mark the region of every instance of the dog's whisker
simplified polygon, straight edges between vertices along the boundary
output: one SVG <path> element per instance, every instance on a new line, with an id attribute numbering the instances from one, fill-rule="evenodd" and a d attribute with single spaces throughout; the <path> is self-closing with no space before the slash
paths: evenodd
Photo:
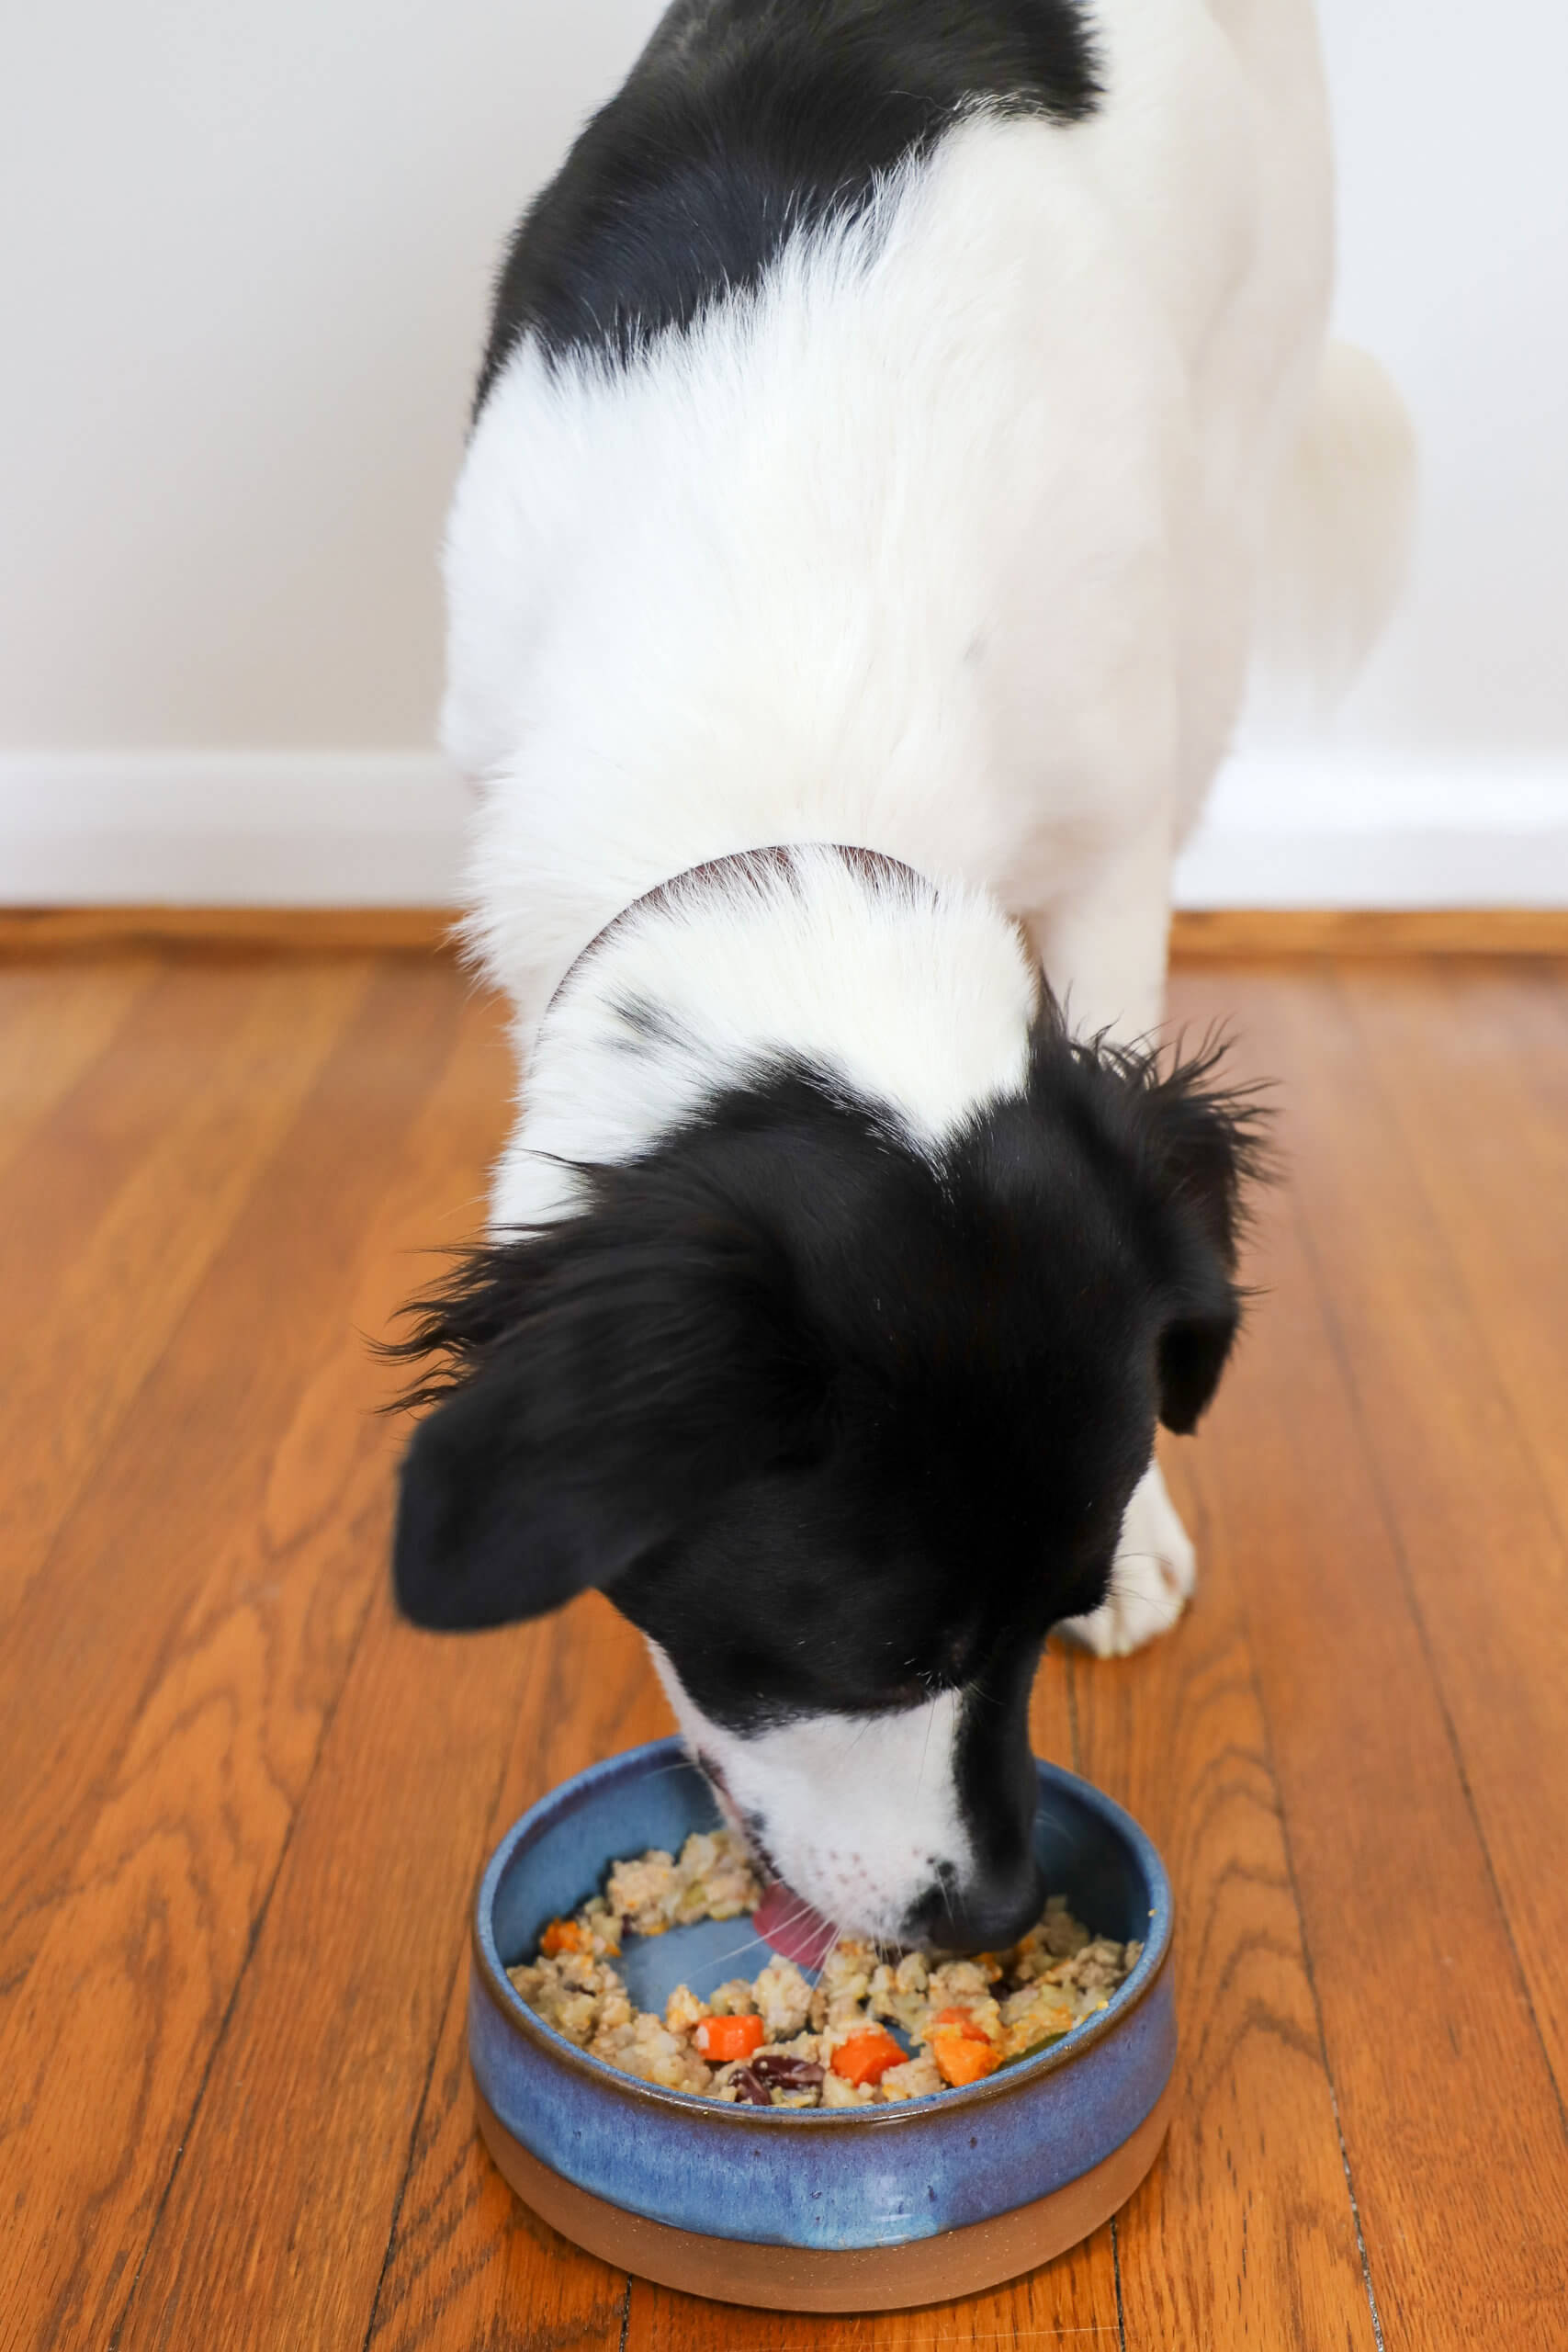
<path id="1" fill-rule="evenodd" d="M 754 1949 L 769 1950 L 767 1939 L 759 1933 L 755 1932 L 729 1950 L 706 1962 L 707 1966 L 722 1968 L 746 1952 Z"/>
<path id="2" fill-rule="evenodd" d="M 931 1710 L 928 1705 L 926 1724 L 916 1782 L 915 1794 L 918 1799 L 923 1781 L 923 1778 L 929 1749 L 932 1723 L 934 1719 Z"/>

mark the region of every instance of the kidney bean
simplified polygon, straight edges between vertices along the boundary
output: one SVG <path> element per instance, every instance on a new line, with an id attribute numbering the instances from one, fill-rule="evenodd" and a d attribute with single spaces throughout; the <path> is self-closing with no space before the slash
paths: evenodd
<path id="1" fill-rule="evenodd" d="M 803 2090 L 819 2086 L 824 2079 L 824 2070 L 820 2064 L 785 2053 L 771 2052 L 762 2054 L 752 2061 L 749 2070 L 771 2088 Z"/>

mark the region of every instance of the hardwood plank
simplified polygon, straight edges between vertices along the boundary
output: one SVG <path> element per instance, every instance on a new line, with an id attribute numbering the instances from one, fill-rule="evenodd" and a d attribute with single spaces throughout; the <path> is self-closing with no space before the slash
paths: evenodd
<path id="1" fill-rule="evenodd" d="M 107 906 L 0 909 L 0 959 L 111 955 L 133 946 L 249 953 L 412 950 L 453 954 L 459 910 L 439 907 L 262 907 Z M 1313 956 L 1560 955 L 1568 953 L 1568 908 L 1466 907 L 1428 909 L 1252 909 L 1177 910 L 1172 920 L 1172 953 L 1179 961 Z"/>
<path id="2" fill-rule="evenodd" d="M 1330 1256 L 1324 1289 L 1309 1250 L 1303 1202 L 1292 1188 L 1265 1204 L 1256 1269 L 1269 1293 L 1202 1438 L 1205 1491 L 1224 1496 L 1222 1532 L 1242 1598 L 1339 2116 L 1385 2337 L 1390 2344 L 1458 2343 L 1483 2331 L 1498 2342 L 1537 2342 L 1560 2303 L 1568 2258 L 1562 2121 L 1377 1487 L 1366 1426 L 1347 1385 L 1328 1317 L 1343 1311 L 1346 1277 Z M 1186 975 L 1176 993 L 1177 1013 L 1205 1020 L 1231 1009 L 1246 1031 L 1247 1064 L 1302 1080 L 1313 1037 L 1329 989 L 1305 980 Z M 1407 1327 L 1408 1365 L 1419 1376 L 1423 1332 Z M 1288 1139 L 1299 1155 L 1304 1126 L 1299 1093 Z"/>
<path id="3" fill-rule="evenodd" d="M 494 1835 L 503 1779 L 509 1818 L 569 1767 L 668 1726 L 638 1643 L 595 1595 L 553 1624 L 466 1641 L 423 1637 L 398 1623 L 379 1592 L 250 1966 L 185 2145 L 180 2168 L 118 2344 L 122 2352 L 175 2342 L 187 2313 L 199 2312 L 210 2340 L 233 2347 L 365 2341 L 423 2099 L 444 2023 L 459 2013 L 472 1883 Z M 494 2242 L 506 2269 L 522 2265 L 520 2314 L 546 2284 L 558 2328 L 584 2284 L 590 2318 L 608 2307 L 618 2336 L 623 2284 L 596 2263 L 527 2265 L 534 2243 L 525 2227 Z M 431 2120 L 444 2154 L 442 2084 Z M 301 2147 L 293 2119 L 311 2116 L 309 2147 Z M 416 2193 L 410 2232 L 427 2224 Z"/>
<path id="4" fill-rule="evenodd" d="M 601 2346 L 915 2345 L 1065 2335 L 1115 2342 L 1117 2271 L 1132 2347 L 1367 2343 L 1348 2199 L 1322 2115 L 1327 2054 L 1387 2346 L 1554 2344 L 1568 2267 L 1568 2151 L 1546 2054 L 1561 2039 L 1561 1869 L 1517 1876 L 1561 1835 L 1562 1545 L 1568 1517 L 1562 1203 L 1568 1167 L 1568 997 L 1561 970 L 1529 963 L 1187 969 L 1173 989 L 1178 1016 L 1238 1012 L 1251 1064 L 1286 1072 L 1295 1186 L 1269 1204 L 1257 1272 L 1271 1289 L 1204 1439 L 1174 1457 L 1205 1557 L 1197 1605 L 1174 1639 L 1123 1665 L 1049 1659 L 1036 1694 L 1039 1744 L 1112 1787 L 1162 1840 L 1179 1898 L 1184 2094 L 1167 2156 L 1111 2233 L 998 2298 L 867 2324 L 778 2319 L 658 2293 L 564 2245 L 513 2199 L 474 2140 L 463 2048 L 464 1899 L 474 1864 L 524 1802 L 583 1760 L 662 1726 L 656 1694 L 618 1623 L 592 1600 L 554 1626 L 446 1645 L 393 1625 L 379 1592 L 391 1430 L 362 1419 L 378 1381 L 356 1339 L 422 1272 L 398 1250 L 468 1228 L 511 1084 L 496 1014 L 469 1004 L 449 1059 L 456 975 L 408 957 L 379 976 L 80 1487 L 48 1566 L 0 1645 L 0 1757 L 8 1804 L 1 1881 L 0 2209 L 6 2216 L 0 2346 L 202 2345 L 550 2352 Z M 97 1170 L 67 1101 L 97 1097 L 164 981 L 144 977 L 62 1081 L 21 1124 L 14 1174 L 51 1121 L 62 1142 L 57 1216 L 80 1184 L 87 1240 L 124 1212 L 144 1146 Z M 10 981 L 39 982 L 31 1001 L 118 970 L 109 960 L 0 973 L 0 1085 Z M 292 968 L 190 952 L 181 977 L 238 990 Z M 98 1244 L 117 1314 L 134 1304 L 134 1265 Z M 82 1368 L 57 1352 L 61 1419 Z"/>
<path id="5" fill-rule="evenodd" d="M 272 1485 L 275 1456 L 299 1454 L 333 1398 L 320 1392 L 333 1381 L 356 1405 L 362 1395 L 363 1343 L 347 1325 L 367 1251 L 367 1226 L 389 1187 L 400 1137 L 449 1046 L 455 992 L 406 967 L 379 973 L 202 1285 L 172 1345 L 142 1390 L 53 1550 L 47 1584 L 28 1593 L 0 1660 L 0 1755 L 27 1802 L 12 1811 L 0 1920 L 0 1983 L 16 1978 L 17 1945 L 27 1945 L 28 1908 L 59 1882 L 159 1665 L 192 1608 L 212 1610 L 228 1591 L 269 1596 L 271 1568 L 302 1530 L 291 1522 Z M 118 1566 L 128 1555 L 138 1566 L 131 1578 Z"/>
<path id="6" fill-rule="evenodd" d="M 1450 1259 L 1477 1322 L 1484 1326 L 1490 1362 L 1533 1459 L 1561 1535 L 1568 1534 L 1568 1363 L 1562 1339 L 1568 1323 L 1568 1274 L 1564 1204 L 1568 1200 L 1568 966 L 1539 964 L 1482 966 L 1464 977 L 1431 963 L 1410 989 L 1354 989 L 1349 999 L 1356 1027 L 1420 1167 L 1424 1193 L 1441 1226 Z"/>
<path id="7" fill-rule="evenodd" d="M 130 947 L 184 945 L 247 953 L 449 951 L 458 910 L 437 907 L 116 906 L 0 909 L 0 958 L 118 954 Z"/>
<path id="8" fill-rule="evenodd" d="M 297 1124 L 257 1213 L 244 1218 L 57 1550 L 52 1571 L 70 1589 L 68 1656 L 52 1652 L 23 1608 L 15 1659 L 29 1708 L 43 1708 L 69 1668 L 97 1700 L 80 1719 L 67 1713 L 23 1812 L 6 1873 L 19 1892 L 4 1922 L 9 1976 L 26 1975 L 0 2028 L 0 2165 L 28 2310 L 41 2346 L 81 2324 L 96 2342 L 125 2290 L 184 2118 L 249 1944 L 254 1920 L 340 1682 L 378 1564 L 364 1557 L 362 1532 L 384 1505 L 386 1430 L 367 1420 L 364 1346 L 350 1323 L 366 1221 L 387 1185 L 400 1131 L 447 1050 L 454 991 L 410 989 L 408 973 L 384 975 Z M 157 1605 L 143 1615 L 116 1583 L 110 1529 L 147 1570 Z M 204 1472 L 173 1483 L 157 1432 L 195 1449 Z M 0 1738 L 28 1736 L 24 1708 L 7 1695 Z M 387 1283 L 386 1224 L 370 1230 L 378 1280 Z M 235 1340 L 265 1328 L 265 1351 Z"/>
<path id="9" fill-rule="evenodd" d="M 373 2322 L 372 2344 L 390 2351 L 507 2352 L 621 2352 L 629 2286 L 626 2277 L 570 2245 L 515 2198 L 478 2139 L 468 2068 L 463 2000 L 456 1996 L 447 2015 L 422 2115 L 415 2154 L 416 2174 L 397 2221 L 398 2234 Z M 458 1976 L 457 1995 L 466 1993 L 466 1976 Z"/>
<path id="10" fill-rule="evenodd" d="M 1568 1033 L 1508 1039 L 1506 1023 L 1474 1028 L 1477 991 L 1455 998 L 1429 970 L 1337 980 L 1329 1002 L 1314 1008 L 1309 1044 L 1298 1003 L 1279 1009 L 1274 1026 L 1292 1080 L 1295 1186 L 1333 1292 L 1336 1335 L 1377 1465 L 1379 1491 L 1439 1688 L 1560 2096 L 1568 2089 L 1568 1546 L 1551 1494 L 1568 1503 L 1562 1440 L 1568 1396 L 1557 1317 L 1568 1302 L 1564 1175 L 1568 1170 L 1568 1100 L 1555 1127 L 1547 1112 L 1546 1084 L 1568 1098 Z M 1494 1355 L 1534 1336 L 1528 1361 L 1540 1390 L 1500 1379 Z M 1454 1194 L 1479 1146 L 1488 1183 L 1485 1216 L 1472 1188 Z M 1555 1370 L 1543 1342 L 1553 1327 L 1559 1338 Z M 1469 1290 L 1456 1259 L 1475 1268 L 1477 1287 Z"/>
<path id="11" fill-rule="evenodd" d="M 632 2283 L 625 2352 L 946 2352 L 946 2347 L 1035 2343 L 1114 2352 L 1120 2342 L 1109 2224 L 1080 2250 L 987 2295 L 889 2313 L 829 2317 L 753 2312 L 694 2298 L 635 2278 Z"/>
<path id="12" fill-rule="evenodd" d="M 1172 922 L 1171 949 L 1178 962 L 1311 956 L 1349 958 L 1442 955 L 1453 956 L 1538 956 L 1568 954 L 1568 908 L 1479 907 L 1442 909 L 1233 909 L 1177 910 Z"/>
<path id="13" fill-rule="evenodd" d="M 109 962 L 76 968 L 0 968 L 0 1178 L 27 1139 L 109 1045 L 141 992 L 150 985 L 159 967 L 153 956 L 125 954 Z"/>
<path id="14" fill-rule="evenodd" d="M 0 1257 L 11 1335 L 0 1369 L 0 1451 L 10 1468 L 0 1498 L 0 1624 L 12 1613 L 44 1559 L 68 1507 L 158 1356 L 367 984 L 368 967 L 306 962 L 250 972 L 166 973 L 142 993 L 118 1026 L 114 1047 L 59 1104 L 0 1182 Z"/>
<path id="15" fill-rule="evenodd" d="M 209 1442 L 217 1460 L 160 1520 L 156 1483 L 107 1472 L 65 1531 L 93 1558 L 101 1513 L 128 1537 L 131 1556 L 155 1560 L 161 1536 L 177 1566 L 152 1637 L 124 1613 L 110 1636 L 156 1650 L 129 1683 L 146 1693 L 122 1754 L 106 1753 L 122 1724 L 123 1686 L 91 1651 L 107 1609 L 75 1614 L 76 1643 L 103 1681 L 105 1704 L 35 1805 L 20 1860 L 28 1902 L 9 1941 L 29 1970 L 0 2032 L 0 2169 L 31 2332 L 15 2341 L 50 2345 L 72 2328 L 105 2342 L 128 2288 L 231 1997 L 384 1560 L 390 1427 L 365 1411 L 384 1379 L 367 1362 L 359 1327 L 378 1327 L 408 1275 L 399 1246 L 425 1237 L 465 1193 L 504 1108 L 495 1088 L 506 1067 L 490 1008 L 468 1008 L 461 1063 L 431 1092 L 451 1051 L 457 989 L 405 967 L 383 973 L 275 1167 L 264 1211 L 236 1233 L 146 1396 L 154 1425 Z M 271 1344 L 254 1365 L 233 1337 L 266 1323 Z M 40 1839 L 47 1823 L 64 1856 L 52 1869 Z"/>
<path id="16" fill-rule="evenodd" d="M 1031 1697 L 1030 1733 L 1032 1753 L 1045 1760 L 1070 1770 L 1083 1771 L 1077 1727 L 1075 1674 L 1079 1656 L 1062 1640 L 1052 1638 L 1037 1673 Z"/>
<path id="17" fill-rule="evenodd" d="M 1178 2100 L 1163 2157 L 1116 2223 L 1127 2345 L 1321 2348 L 1376 2342 L 1343 2164 L 1320 2030 L 1234 1564 L 1237 1531 L 1225 1490 L 1203 1475 L 1201 1449 L 1163 1446 L 1172 1493 L 1200 1549 L 1202 1580 L 1196 1601 L 1173 1634 L 1127 1661 L 1077 1660 L 1074 1671 L 1082 1770 L 1134 1814 L 1160 1846 L 1173 1884 L 1179 2024 Z"/>
<path id="18" fill-rule="evenodd" d="M 569 2245 L 513 2197 L 477 2138 L 466 2053 L 467 1944 L 457 1967 L 449 1969 L 449 1996 L 429 2081 L 407 2159 L 368 2342 L 382 2352 L 477 2352 L 482 2347 L 574 2347 L 621 2343 L 626 2289 L 626 2276 Z M 639 1640 L 604 1600 L 594 1594 L 573 1605 L 559 1620 L 504 1639 L 527 1645 L 536 1660 L 534 1702 L 514 1706 L 510 1753 L 488 1820 L 465 1849 L 470 1877 L 511 1821 L 548 1788 L 599 1758 L 671 1731 L 672 1724 Z M 457 1909 L 446 1924 L 449 1942 L 467 1927 Z"/>

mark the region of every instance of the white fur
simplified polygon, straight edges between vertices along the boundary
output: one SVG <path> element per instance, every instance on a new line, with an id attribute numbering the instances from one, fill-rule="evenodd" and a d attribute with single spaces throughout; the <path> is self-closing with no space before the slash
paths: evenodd
<path id="1" fill-rule="evenodd" d="M 497 1224 L 558 1214 L 571 1195 L 558 1161 L 633 1153 L 713 1088 L 783 1049 L 809 1052 L 930 1137 L 1020 1076 L 1029 981 L 1003 910 L 1018 917 L 1079 1023 L 1139 1034 L 1160 1018 L 1171 864 L 1226 745 L 1241 695 L 1271 515 L 1349 451 L 1356 481 L 1398 459 L 1395 433 L 1356 425 L 1369 379 L 1336 374 L 1334 431 L 1313 425 L 1330 277 L 1329 170 L 1315 30 L 1308 0 L 1100 0 L 1090 14 L 1108 96 L 1097 115 L 1071 129 L 976 112 L 884 187 L 870 218 L 795 238 L 761 285 L 615 370 L 584 360 L 553 368 L 525 341 L 479 414 L 454 505 L 446 556 L 451 632 L 444 741 L 482 788 L 473 841 L 471 942 L 513 1000 L 529 1089 L 495 1191 Z M 739 907 L 714 895 L 624 924 L 545 1012 L 586 943 L 659 882 L 740 848 L 815 842 L 866 845 L 902 860 L 939 886 L 917 904 L 815 864 L 800 899 Z M 634 1056 L 619 1010 L 629 993 L 678 1014 L 667 1045 Z M 1349 546 L 1348 572 L 1376 583 L 1402 498 L 1393 492 L 1382 532 Z M 1169 1612 L 1154 1594 L 1118 1616 L 1113 1646 Z M 1142 1547 L 1170 1565 L 1168 1530 Z M 1314 579 L 1335 570 L 1317 535 Z"/>
<path id="2" fill-rule="evenodd" d="M 793 857 L 791 879 L 773 874 L 758 886 L 697 886 L 658 911 L 637 910 L 570 977 L 539 1033 L 528 1080 L 525 1114 L 496 1174 L 491 1216 L 497 1228 L 545 1221 L 570 1207 L 575 1184 L 565 1160 L 618 1160 L 645 1147 L 721 1086 L 743 1080 L 785 1053 L 801 1057 L 890 1114 L 916 1146 L 938 1142 L 981 1104 L 1021 1086 L 1039 979 L 1018 932 L 980 892 L 959 886 L 942 890 L 864 880 L 830 853 L 803 849 Z M 627 1017 L 629 1006 L 650 1007 L 662 1025 L 652 1037 Z"/>
<path id="3" fill-rule="evenodd" d="M 1283 701 L 1305 693 L 1311 706 L 1330 704 L 1346 691 L 1389 617 L 1404 575 L 1415 521 L 1417 467 L 1414 434 L 1401 397 L 1379 362 L 1355 346 L 1338 342 L 1327 346 L 1312 405 L 1275 493 L 1263 551 L 1258 611 L 1258 659 L 1274 695 Z"/>
<path id="4" fill-rule="evenodd" d="M 1176 1623 L 1190 1598 L 1196 1580 L 1196 1553 L 1168 1493 L 1157 1464 L 1152 1464 L 1127 1505 L 1108 1600 L 1095 1612 L 1063 1623 L 1058 1630 L 1102 1657 L 1126 1656 Z"/>
<path id="5" fill-rule="evenodd" d="M 665 1653 L 649 1643 L 656 1667 L 690 1750 L 717 1767 L 736 1826 L 750 1818 L 788 1886 L 829 1920 L 885 1941 L 897 1941 L 912 1905 L 930 1894 L 940 1871 L 962 1887 L 973 1864 L 955 1789 L 955 1756 L 962 1700 L 951 1690 L 908 1711 L 865 1716 L 817 1715 L 743 1737 L 711 1722 L 695 1707 Z"/>

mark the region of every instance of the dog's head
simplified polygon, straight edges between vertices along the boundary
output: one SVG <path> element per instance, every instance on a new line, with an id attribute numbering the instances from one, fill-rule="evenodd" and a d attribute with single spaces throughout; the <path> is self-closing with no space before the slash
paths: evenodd
<path id="1" fill-rule="evenodd" d="M 1160 1075 L 1151 1057 L 1073 1042 L 1053 1012 L 1037 1025 L 1027 1087 L 986 1107 L 940 1148 L 926 1148 L 818 1074 L 781 1068 L 722 1099 L 638 1161 L 586 1173 L 585 1207 L 563 1223 L 476 1253 L 424 1313 L 404 1352 L 439 1359 L 403 1467 L 394 1571 L 400 1605 L 421 1625 L 464 1629 L 534 1616 L 597 1584 L 649 1638 L 690 1744 L 761 1856 L 810 1904 L 841 1926 L 897 1941 L 977 1948 L 1007 1941 L 1038 1911 L 1026 1702 L 1046 1631 L 1103 1600 L 1125 1505 L 1150 1460 L 1156 1422 L 1190 1431 L 1213 1396 L 1238 1325 L 1235 1253 L 1240 1190 L 1256 1157 L 1250 1110 L 1212 1084 L 1213 1055 Z"/>

